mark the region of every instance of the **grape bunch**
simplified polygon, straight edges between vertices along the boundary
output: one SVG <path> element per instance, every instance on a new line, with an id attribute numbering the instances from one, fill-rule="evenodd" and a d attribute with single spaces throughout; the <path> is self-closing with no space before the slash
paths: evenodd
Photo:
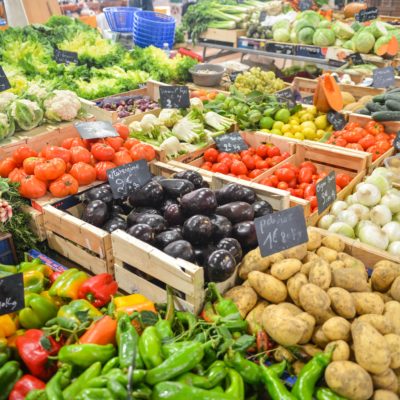
<path id="1" fill-rule="evenodd" d="M 258 67 L 254 67 L 250 69 L 250 70 L 238 75 L 235 80 L 234 84 L 235 88 L 244 94 L 248 94 L 254 91 L 258 91 L 267 94 L 271 94 L 284 88 L 286 84 L 282 80 L 276 77 L 274 72 L 270 71 L 264 71 Z"/>

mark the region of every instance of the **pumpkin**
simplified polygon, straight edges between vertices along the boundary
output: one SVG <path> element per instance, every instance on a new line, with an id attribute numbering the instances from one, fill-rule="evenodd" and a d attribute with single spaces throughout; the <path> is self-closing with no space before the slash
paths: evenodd
<path id="1" fill-rule="evenodd" d="M 343 102 L 343 98 L 339 87 L 335 79 L 329 74 L 324 74 L 318 78 L 317 87 L 314 96 L 313 102 L 317 109 L 322 112 L 327 112 L 331 110 L 338 111 L 342 110 L 344 105 Z"/>
<path id="2" fill-rule="evenodd" d="M 349 3 L 344 9 L 344 14 L 345 18 L 349 18 L 353 17 L 362 10 L 367 8 L 367 4 L 365 3 Z"/>

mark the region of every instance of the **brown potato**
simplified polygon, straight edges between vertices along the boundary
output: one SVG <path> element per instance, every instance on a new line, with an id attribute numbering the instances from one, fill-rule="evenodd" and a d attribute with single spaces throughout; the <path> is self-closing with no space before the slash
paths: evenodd
<path id="1" fill-rule="evenodd" d="M 367 279 L 367 274 L 365 265 L 362 261 L 346 253 L 342 252 L 341 252 L 339 253 L 338 254 L 338 260 L 340 260 L 344 262 L 345 266 L 345 268 L 356 269 L 363 273 Z"/>
<path id="2" fill-rule="evenodd" d="M 314 253 L 314 252 L 309 251 L 308 250 L 306 255 L 302 260 L 303 264 L 305 264 L 315 259 L 319 259 L 321 258 Z"/>
<path id="3" fill-rule="evenodd" d="M 258 271 L 253 271 L 249 273 L 248 278 L 249 282 L 252 287 L 258 294 L 260 296 L 269 301 L 273 303 L 281 303 L 286 299 L 287 295 L 286 285 L 284 283 L 272 276 Z"/>
<path id="4" fill-rule="evenodd" d="M 331 287 L 333 288 L 328 289 L 327 293 L 331 300 L 332 309 L 340 316 L 347 319 L 354 319 L 356 312 L 354 301 L 350 293 L 344 289 L 336 287 Z"/>
<path id="5" fill-rule="evenodd" d="M 337 259 L 338 253 L 337 251 L 327 247 L 323 246 L 316 251 L 316 254 L 325 260 L 329 263 L 334 261 Z"/>
<path id="6" fill-rule="evenodd" d="M 308 228 L 307 231 L 309 240 L 307 244 L 307 250 L 309 251 L 313 251 L 317 249 L 321 246 L 321 238 L 322 240 L 320 233 L 314 229 L 310 228 Z"/>
<path id="7" fill-rule="evenodd" d="M 253 334 L 257 334 L 262 328 L 262 316 L 264 309 L 268 306 L 268 302 L 264 300 L 260 300 L 256 305 L 247 315 L 246 320 L 248 324 L 248 329 L 249 333 Z"/>
<path id="8" fill-rule="evenodd" d="M 392 333 L 394 333 L 400 335 L 400 303 L 395 301 L 390 301 L 386 303 L 385 302 L 384 314 L 388 319 L 389 320 L 392 327 Z"/>
<path id="9" fill-rule="evenodd" d="M 291 303 L 287 302 L 282 302 L 284 303 L 277 304 L 277 309 L 281 309 L 287 311 L 292 315 L 290 316 L 296 316 L 304 312 L 303 311 L 303 310 Z"/>
<path id="10" fill-rule="evenodd" d="M 380 374 L 384 372 L 389 368 L 391 361 L 391 357 L 389 347 L 383 335 L 382 335 L 371 325 L 365 322 L 355 319 L 351 326 L 351 330 L 353 341 L 354 352 L 357 363 L 370 373 L 376 374 Z"/>
<path id="11" fill-rule="evenodd" d="M 288 258 L 273 264 L 270 269 L 271 275 L 280 280 L 283 281 L 288 279 L 295 274 L 300 271 L 302 265 L 301 261 L 296 259 Z"/>
<path id="12" fill-rule="evenodd" d="M 398 271 L 400 274 L 400 264 L 398 264 L 388 260 L 380 260 L 371 268 L 374 269 L 375 269 L 382 266 L 389 267 L 389 268 Z"/>
<path id="13" fill-rule="evenodd" d="M 308 278 L 310 283 L 314 284 L 325 290 L 327 290 L 330 286 L 332 278 L 332 274 L 330 266 L 325 260 L 321 259 L 317 261 L 311 261 L 312 265 L 310 269 Z"/>
<path id="14" fill-rule="evenodd" d="M 372 399 L 373 400 L 398 400 L 399 398 L 396 394 L 391 391 L 387 390 L 379 389 L 374 392 Z"/>
<path id="15" fill-rule="evenodd" d="M 399 276 L 399 272 L 387 265 L 381 265 L 373 270 L 371 277 L 371 281 L 373 290 L 381 292 L 386 292 L 390 287 L 395 279 Z"/>
<path id="16" fill-rule="evenodd" d="M 301 260 L 306 256 L 307 252 L 307 244 L 305 243 L 300 245 L 290 248 L 281 252 L 285 259 L 286 258 L 292 258 L 296 259 Z"/>
<path id="17" fill-rule="evenodd" d="M 329 341 L 341 340 L 348 341 L 350 337 L 350 333 L 351 325 L 347 320 L 341 317 L 333 317 L 325 322 L 322 326 L 322 330 Z"/>
<path id="18" fill-rule="evenodd" d="M 345 244 L 339 237 L 331 235 L 327 236 L 325 236 L 322 240 L 322 245 L 329 248 L 334 250 L 338 252 L 343 252 L 345 248 Z"/>
<path id="19" fill-rule="evenodd" d="M 373 384 L 370 376 L 362 367 L 355 363 L 350 361 L 334 361 L 329 364 L 325 371 L 325 379 L 329 388 L 338 394 L 352 400 L 369 400 L 373 393 Z"/>
<path id="20" fill-rule="evenodd" d="M 398 389 L 398 380 L 396 375 L 393 370 L 389 368 L 381 374 L 377 375 L 378 374 L 371 374 L 371 376 L 373 383 L 375 389 L 384 389 L 389 390 L 395 393 Z"/>
<path id="21" fill-rule="evenodd" d="M 395 300 L 398 301 L 400 301 L 400 276 L 398 276 L 393 282 L 391 286 L 390 293 L 391 297 Z"/>
<path id="22" fill-rule="evenodd" d="M 310 341 L 314 331 L 315 325 L 315 318 L 311 315 L 307 313 L 303 312 L 303 313 L 297 315 L 297 318 L 302 320 L 307 323 L 307 328 L 302 337 L 299 343 L 301 344 L 305 344 L 309 342 Z"/>
<path id="23" fill-rule="evenodd" d="M 330 263 L 330 267 L 332 271 L 338 269 L 345 268 L 345 265 L 343 261 L 337 260 L 335 261 L 334 261 Z"/>
<path id="24" fill-rule="evenodd" d="M 312 338 L 312 342 L 321 348 L 325 348 L 326 346 L 329 342 L 329 340 L 325 335 L 322 329 L 322 326 L 317 326 L 316 328 L 315 326 L 314 332 Z"/>
<path id="25" fill-rule="evenodd" d="M 384 310 L 384 303 L 378 294 L 374 293 L 352 293 L 352 295 L 356 309 L 357 314 L 361 315 L 366 314 L 382 314 Z"/>
<path id="26" fill-rule="evenodd" d="M 347 290 L 350 292 L 365 292 L 369 291 L 369 287 L 367 282 L 365 273 L 357 269 L 347 268 L 339 269 L 332 271 L 332 286 L 339 287 Z"/>
<path id="27" fill-rule="evenodd" d="M 384 301 L 382 302 L 386 303 L 390 301 L 393 301 L 393 299 L 388 293 L 390 292 L 384 293 L 378 292 L 374 292 Z"/>
<path id="28" fill-rule="evenodd" d="M 332 355 L 332 361 L 345 361 L 349 359 L 350 357 L 350 348 L 348 344 L 343 340 L 337 340 L 331 342 L 327 344 L 325 348 L 325 352 L 327 352 L 334 348 Z"/>
<path id="29" fill-rule="evenodd" d="M 327 311 L 330 306 L 330 299 L 326 292 L 319 287 L 313 284 L 308 283 L 308 284 L 302 286 L 299 293 L 299 297 L 300 303 L 303 309 L 308 312 L 314 316 L 321 314 L 323 311 Z"/>
<path id="30" fill-rule="evenodd" d="M 388 334 L 384 336 L 386 342 L 389 348 L 391 355 L 391 359 L 390 368 L 395 369 L 400 368 L 400 336 L 395 334 Z"/>
<path id="31" fill-rule="evenodd" d="M 322 325 L 327 321 L 332 318 L 337 317 L 337 315 L 333 312 L 331 308 L 326 309 L 328 310 L 324 310 L 318 313 L 318 315 L 315 315 L 315 318 L 318 325 Z"/>
<path id="32" fill-rule="evenodd" d="M 382 315 L 372 314 L 364 314 L 359 317 L 358 320 L 369 323 L 383 335 L 384 335 L 388 334 L 392 332 L 392 326 L 389 320 L 386 316 Z"/>
<path id="33" fill-rule="evenodd" d="M 248 274 L 252 271 L 259 271 L 263 272 L 267 270 L 271 263 L 270 257 L 262 257 L 258 246 L 257 248 L 247 253 L 243 258 L 239 268 L 239 274 L 240 278 L 244 280 L 248 278 Z"/>
<path id="34" fill-rule="evenodd" d="M 302 346 L 302 348 L 309 356 L 313 357 L 317 354 L 321 353 L 322 352 L 321 348 L 318 347 L 312 344 L 306 344 Z"/>
<path id="35" fill-rule="evenodd" d="M 250 287 L 242 286 L 236 286 L 229 290 L 224 294 L 224 298 L 228 298 L 232 300 L 237 306 L 239 310 L 241 317 L 245 318 L 248 313 L 253 309 L 257 302 L 258 297 L 256 292 Z"/>
<path id="36" fill-rule="evenodd" d="M 287 288 L 289 295 L 292 300 L 296 305 L 300 305 L 299 297 L 299 293 L 302 286 L 308 283 L 307 276 L 300 272 L 291 277 L 287 282 Z"/>

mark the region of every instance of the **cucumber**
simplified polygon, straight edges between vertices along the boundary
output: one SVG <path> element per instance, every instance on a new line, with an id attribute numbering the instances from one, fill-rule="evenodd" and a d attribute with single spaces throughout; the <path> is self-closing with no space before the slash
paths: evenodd
<path id="1" fill-rule="evenodd" d="M 376 112 L 383 111 L 385 110 L 384 106 L 378 103 L 371 102 L 369 103 L 368 103 L 364 106 L 371 112 Z"/>
<path id="2" fill-rule="evenodd" d="M 385 106 L 386 106 L 388 110 L 393 111 L 400 111 L 400 102 L 393 100 L 388 100 L 385 102 Z"/>
<path id="3" fill-rule="evenodd" d="M 375 112 L 372 114 L 372 118 L 376 121 L 380 122 L 383 121 L 400 121 L 400 111 L 381 111 L 379 112 Z"/>
<path id="4" fill-rule="evenodd" d="M 400 93 L 400 88 L 396 88 L 394 89 L 390 90 L 386 93 L 389 94 Z"/>
<path id="5" fill-rule="evenodd" d="M 384 103 L 385 99 L 385 94 L 381 94 L 379 95 L 378 95 L 374 97 L 373 97 L 372 101 L 375 103 Z"/>
<path id="6" fill-rule="evenodd" d="M 357 111 L 356 113 L 358 114 L 367 115 L 371 115 L 371 113 L 368 109 L 364 108 L 362 109 Z"/>
<path id="7" fill-rule="evenodd" d="M 392 94 L 386 94 L 385 97 L 385 101 L 389 100 L 393 100 L 399 102 L 400 102 L 400 93 L 394 93 Z"/>

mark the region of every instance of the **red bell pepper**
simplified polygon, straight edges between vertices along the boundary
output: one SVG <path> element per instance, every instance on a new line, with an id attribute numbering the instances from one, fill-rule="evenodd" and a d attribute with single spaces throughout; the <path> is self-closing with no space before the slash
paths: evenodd
<path id="1" fill-rule="evenodd" d="M 9 396 L 8 400 L 24 400 L 28 393 L 34 390 L 38 390 L 45 389 L 46 385 L 44 382 L 32 375 L 26 374 L 19 379 L 14 386 Z"/>
<path id="2" fill-rule="evenodd" d="M 49 279 L 51 284 L 55 282 L 54 281 L 64 272 L 58 271 L 54 271 L 50 274 Z"/>
<path id="3" fill-rule="evenodd" d="M 61 344 L 57 342 L 51 337 L 46 335 L 42 330 L 36 329 L 29 329 L 22 335 L 17 337 L 16 342 L 16 347 L 21 358 L 24 362 L 31 374 L 40 379 L 47 380 L 52 376 L 57 369 L 56 362 L 49 360 L 49 356 L 53 356 L 57 355 L 60 348 L 61 348 Z"/>
<path id="4" fill-rule="evenodd" d="M 118 284 L 113 278 L 111 274 L 103 273 L 92 277 L 83 283 L 79 290 L 78 294 L 78 298 L 86 299 L 98 308 L 102 307 L 111 301 L 112 296 L 115 295 L 118 289 Z"/>

